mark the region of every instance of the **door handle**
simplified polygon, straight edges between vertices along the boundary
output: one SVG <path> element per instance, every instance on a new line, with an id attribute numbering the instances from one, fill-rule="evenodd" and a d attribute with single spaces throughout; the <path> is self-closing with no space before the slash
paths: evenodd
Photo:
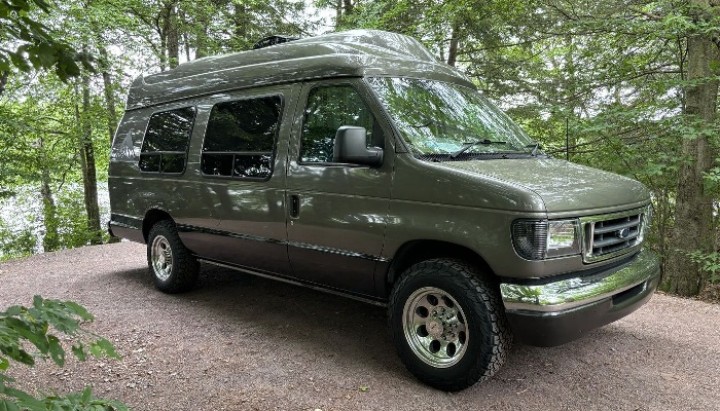
<path id="1" fill-rule="evenodd" d="M 299 211 L 300 203 L 299 196 L 297 195 L 291 195 L 290 198 L 290 217 L 293 218 L 298 218 L 299 216 Z"/>

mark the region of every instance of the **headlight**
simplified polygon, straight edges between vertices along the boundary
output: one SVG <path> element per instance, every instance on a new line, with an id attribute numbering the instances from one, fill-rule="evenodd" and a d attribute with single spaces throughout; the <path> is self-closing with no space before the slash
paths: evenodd
<path id="1" fill-rule="evenodd" d="M 641 229 L 640 237 L 637 242 L 640 242 L 644 240 L 650 231 L 652 223 L 653 215 L 653 208 L 652 203 L 645 208 Z"/>
<path id="2" fill-rule="evenodd" d="M 518 255 L 529 260 L 536 260 L 580 254 L 579 222 L 576 218 L 572 220 L 519 220 L 514 222 L 512 226 L 512 232 L 513 244 Z"/>

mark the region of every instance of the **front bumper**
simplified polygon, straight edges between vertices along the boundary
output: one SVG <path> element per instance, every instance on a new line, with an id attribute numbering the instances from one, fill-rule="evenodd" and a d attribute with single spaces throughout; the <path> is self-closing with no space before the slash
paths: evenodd
<path id="1" fill-rule="evenodd" d="M 647 302 L 658 285 L 660 273 L 660 260 L 656 254 L 644 249 L 628 262 L 622 265 L 589 275 L 579 275 L 539 284 L 523 284 L 501 283 L 500 289 L 507 317 L 516 339 L 527 344 L 541 346 L 555 346 L 574 340 L 590 330 L 612 322 L 632 312 Z"/>

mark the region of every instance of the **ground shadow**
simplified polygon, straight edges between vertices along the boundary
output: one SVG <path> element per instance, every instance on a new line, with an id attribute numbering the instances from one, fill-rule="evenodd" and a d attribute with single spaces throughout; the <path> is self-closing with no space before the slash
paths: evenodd
<path id="1" fill-rule="evenodd" d="M 146 294 L 150 310 L 161 311 L 172 308 L 187 312 L 188 322 L 193 318 L 203 318 L 206 333 L 221 338 L 243 338 L 250 334 L 255 338 L 295 345 L 302 352 L 313 352 L 336 357 L 348 356 L 342 360 L 345 366 L 357 366 L 371 370 L 404 369 L 397 358 L 387 331 L 384 308 L 298 286 L 263 278 L 208 264 L 202 264 L 197 288 L 189 292 L 173 295 L 167 295 L 155 290 L 147 268 L 128 270 L 113 273 L 108 281 L 118 283 L 115 287 L 124 288 L 136 298 Z"/>
<path id="2" fill-rule="evenodd" d="M 204 336 L 220 340 L 253 341 L 265 341 L 278 345 L 278 350 L 293 353 L 307 353 L 333 357 L 334 365 L 349 370 L 362 370 L 367 373 L 385 373 L 398 380 L 418 385 L 401 364 L 387 332 L 385 309 L 338 296 L 237 272 L 229 269 L 203 264 L 198 287 L 191 292 L 175 295 L 167 295 L 155 290 L 146 267 L 114 273 L 108 281 L 123 283 L 129 292 L 147 296 L 155 312 L 179 310 L 185 321 L 198 323 Z M 538 348 L 516 343 L 510 353 L 506 365 L 495 378 L 460 394 L 464 398 L 475 398 L 499 391 L 511 394 L 553 381 L 569 385 L 601 383 L 604 373 L 616 373 L 629 363 L 642 363 L 656 346 L 675 346 L 679 352 L 687 348 L 656 337 L 639 336 L 635 329 L 613 324 L 591 332 L 581 339 L 559 347 Z M 583 391 L 585 386 L 579 385 L 575 389 Z M 612 393 L 614 388 L 605 390 Z"/>

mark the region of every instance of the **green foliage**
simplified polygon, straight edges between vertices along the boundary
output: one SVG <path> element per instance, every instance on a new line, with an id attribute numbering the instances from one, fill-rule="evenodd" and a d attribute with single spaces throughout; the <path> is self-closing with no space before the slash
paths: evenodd
<path id="1" fill-rule="evenodd" d="M 709 172 L 705 174 L 704 178 L 705 188 L 706 192 L 711 193 L 716 198 L 720 198 L 720 167 L 713 167 Z M 720 163 L 717 159 L 715 163 Z"/>
<path id="2" fill-rule="evenodd" d="M 2 45 L 0 49 L 0 72 L 9 71 L 13 66 L 23 72 L 41 69 L 53 69 L 60 79 L 66 80 L 80 74 L 79 62 L 88 69 L 92 68 L 88 56 L 76 52 L 72 47 L 52 33 L 47 26 L 37 21 L 35 15 L 39 13 L 49 13 L 52 5 L 44 0 L 0 0 L 0 41 Z"/>
<path id="3" fill-rule="evenodd" d="M 82 392 L 63 396 L 54 395 L 43 398 L 37 398 L 12 386 L 14 380 L 5 373 L 15 362 L 32 367 L 39 360 L 50 360 L 60 367 L 64 366 L 66 361 L 66 352 L 59 336 L 50 333 L 55 331 L 74 341 L 70 352 L 79 360 L 84 361 L 91 355 L 97 357 L 120 358 L 110 342 L 84 329 L 83 324 L 93 321 L 93 316 L 82 306 L 74 302 L 45 299 L 35 296 L 31 307 L 12 306 L 0 314 L 0 410 L 28 410 L 32 411 L 59 410 L 127 410 L 125 406 L 118 402 L 94 398 L 89 387 Z"/>
<path id="4" fill-rule="evenodd" d="M 81 190 L 82 174 L 80 168 L 79 144 L 81 123 L 86 117 L 91 124 L 103 123 L 106 116 L 101 96 L 91 98 L 88 110 L 81 112 L 75 110 L 79 97 L 75 85 L 61 82 L 52 75 L 40 73 L 30 85 L 26 86 L 22 97 L 4 102 L 0 106 L 0 187 L 7 188 L 7 197 L 39 199 L 43 200 L 43 207 L 39 208 L 24 204 L 15 204 L 16 214 L 33 211 L 31 230 L 34 234 L 45 233 L 42 243 L 45 251 L 75 247 L 87 244 L 93 237 L 89 232 Z M 106 127 L 93 127 L 91 135 L 93 145 L 99 153 L 109 152 L 109 141 Z M 14 243 L 11 232 L 6 230 L 0 241 L 0 259 L 24 254 L 4 249 Z M 97 155 L 96 166 L 102 170 L 107 168 L 109 155 Z M 101 171 L 99 180 L 105 180 L 107 175 Z M 44 227 L 37 226 L 38 222 L 44 223 Z"/>
<path id="5" fill-rule="evenodd" d="M 707 253 L 700 251 L 696 251 L 689 254 L 691 261 L 700 265 L 702 270 L 708 274 L 708 281 L 712 284 L 720 284 L 720 253 L 716 252 Z"/>
<path id="6" fill-rule="evenodd" d="M 0 261 L 23 257 L 33 254 L 36 248 L 37 241 L 31 229 L 28 228 L 15 232 L 4 226 L 3 222 L 0 218 L 0 250 L 3 250 L 0 254 Z"/>
<path id="7" fill-rule="evenodd" d="M 58 244 L 59 248 L 74 248 L 90 244 L 93 234 L 87 228 L 87 219 L 85 218 L 82 191 L 78 189 L 69 189 L 67 190 L 61 190 L 57 195 L 57 214 L 59 233 Z"/>
<path id="8" fill-rule="evenodd" d="M 650 0 L 646 1 L 476 0 L 314 0 L 315 8 L 331 14 L 323 29 L 333 24 L 336 29 L 379 28 L 417 37 L 443 61 L 454 61 L 490 99 L 506 110 L 547 153 L 563 158 L 568 135 L 570 160 L 637 178 L 653 191 L 657 219 L 649 236 L 651 246 L 666 254 L 674 220 L 678 176 L 684 167 L 697 159 L 683 153 L 683 144 L 707 138 L 717 159 L 720 146 L 720 121 L 714 124 L 687 113 L 687 93 L 715 77 L 688 79 L 688 39 L 704 36 L 716 41 L 720 24 L 718 9 L 683 0 Z M 89 241 L 80 198 L 63 194 L 63 188 L 81 181 L 79 147 L 83 124 L 89 124 L 99 171 L 108 166 L 108 129 L 113 130 L 118 120 L 104 94 L 119 102 L 136 74 L 162 71 L 186 60 L 249 48 L 262 37 L 278 33 L 307 37 L 317 30 L 317 16 L 309 16 L 302 0 L 193 2 L 187 0 L 65 1 L 54 6 L 46 0 L 0 0 L 0 83 L 8 82 L 0 101 L 0 197 L 9 197 L 25 186 L 45 188 L 56 200 L 55 204 L 46 201 L 42 212 L 48 235 L 42 240 L 47 249 L 77 246 Z M 90 72 L 89 105 L 83 106 L 83 83 L 66 84 L 38 69 L 54 67 L 62 80 L 80 71 L 84 57 L 91 54 L 99 56 L 97 66 L 106 76 Z M 704 173 L 705 192 L 717 202 L 720 197 L 720 168 Z M 7 232 L 0 236 L 18 255 L 29 249 L 29 235 L 12 242 Z M 718 60 L 707 63 L 717 72 Z"/>

